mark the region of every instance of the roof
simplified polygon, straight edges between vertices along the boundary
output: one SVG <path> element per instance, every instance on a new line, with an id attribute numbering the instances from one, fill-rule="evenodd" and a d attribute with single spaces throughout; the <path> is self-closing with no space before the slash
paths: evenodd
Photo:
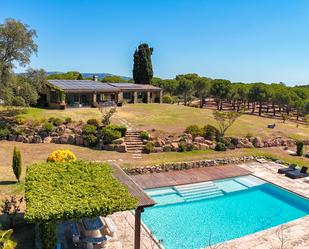
<path id="1" fill-rule="evenodd" d="M 138 207 L 141 208 L 150 207 L 155 205 L 156 203 L 152 198 L 148 196 L 138 184 L 134 182 L 134 180 L 129 176 L 117 165 L 113 164 L 112 166 L 113 170 L 113 175 L 123 184 L 127 187 L 130 194 L 138 199 Z"/>
<path id="2" fill-rule="evenodd" d="M 145 84 L 123 83 L 104 83 L 96 81 L 90 80 L 48 80 L 48 84 L 49 83 L 69 93 L 72 92 L 96 92 L 94 91 L 103 92 L 116 92 L 129 90 L 146 91 L 148 90 L 159 91 L 162 89 L 160 88 L 149 84 Z"/>
<path id="3" fill-rule="evenodd" d="M 106 83 L 99 82 L 91 80 L 48 80 L 49 83 L 65 91 L 66 92 L 92 92 L 96 91 L 107 92 L 117 92 L 120 90 L 119 89 Z"/>

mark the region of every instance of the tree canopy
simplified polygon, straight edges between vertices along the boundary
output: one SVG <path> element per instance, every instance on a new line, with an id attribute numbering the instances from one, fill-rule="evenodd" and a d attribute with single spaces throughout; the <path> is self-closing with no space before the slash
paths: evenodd
<path id="1" fill-rule="evenodd" d="M 134 54 L 133 76 L 134 82 L 138 84 L 150 84 L 151 81 L 153 77 L 153 72 L 152 65 L 151 56 L 153 52 L 153 48 L 150 48 L 149 45 L 144 43 L 145 44 L 140 44 Z"/>

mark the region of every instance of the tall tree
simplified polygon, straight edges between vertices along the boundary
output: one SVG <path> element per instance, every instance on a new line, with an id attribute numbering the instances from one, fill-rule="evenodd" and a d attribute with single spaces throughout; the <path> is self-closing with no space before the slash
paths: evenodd
<path id="1" fill-rule="evenodd" d="M 204 77 L 199 77 L 199 78 L 193 81 L 194 85 L 194 89 L 195 89 L 197 95 L 199 96 L 200 100 L 200 109 L 201 107 L 202 109 L 206 102 L 205 99 L 207 95 L 209 92 L 211 81 L 211 79 Z"/>
<path id="2" fill-rule="evenodd" d="M 153 71 L 152 67 L 151 56 L 153 52 L 153 48 L 150 48 L 148 44 L 140 44 L 134 54 L 134 55 L 133 78 L 135 83 L 140 84 L 150 84 L 151 81 L 153 77 Z"/>
<path id="3" fill-rule="evenodd" d="M 212 81 L 212 84 L 210 89 L 210 93 L 214 98 L 217 105 L 217 110 L 222 110 L 223 104 L 223 100 L 227 98 L 230 91 L 230 87 L 231 83 L 229 80 L 220 79 L 216 79 Z"/>
<path id="4" fill-rule="evenodd" d="M 179 81 L 178 89 L 177 90 L 179 94 L 183 96 L 184 100 L 184 105 L 187 106 L 188 100 L 191 96 L 193 91 L 193 83 L 192 81 L 185 78 L 180 78 Z"/>

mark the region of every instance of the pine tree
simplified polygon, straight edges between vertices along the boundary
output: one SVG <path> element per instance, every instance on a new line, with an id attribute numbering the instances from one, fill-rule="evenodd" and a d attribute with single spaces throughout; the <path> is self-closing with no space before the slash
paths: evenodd
<path id="1" fill-rule="evenodd" d="M 79 73 L 77 77 L 77 80 L 83 80 L 83 77 L 81 73 Z"/>
<path id="2" fill-rule="evenodd" d="M 19 183 L 20 179 L 20 178 L 22 170 L 22 164 L 21 155 L 20 151 L 16 148 L 16 146 L 14 147 L 12 163 L 12 168 L 16 178 L 18 181 Z"/>
<path id="3" fill-rule="evenodd" d="M 150 84 L 151 81 L 153 77 L 153 71 L 152 67 L 151 56 L 154 48 L 150 48 L 147 44 L 140 44 L 134 54 L 134 55 L 133 78 L 135 83 L 140 84 Z"/>

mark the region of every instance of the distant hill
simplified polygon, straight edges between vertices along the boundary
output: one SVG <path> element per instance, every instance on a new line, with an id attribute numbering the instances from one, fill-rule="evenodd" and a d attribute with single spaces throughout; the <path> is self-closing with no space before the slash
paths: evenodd
<path id="1" fill-rule="evenodd" d="M 85 78 L 90 78 L 94 75 L 96 75 L 101 79 L 107 76 L 118 76 L 113 74 L 107 73 L 81 73 L 84 79 Z M 59 72 L 55 71 L 53 72 L 46 72 L 47 75 L 59 74 L 63 74 L 65 72 Z M 119 76 L 121 77 L 125 80 L 129 80 L 132 78 L 125 76 Z"/>

